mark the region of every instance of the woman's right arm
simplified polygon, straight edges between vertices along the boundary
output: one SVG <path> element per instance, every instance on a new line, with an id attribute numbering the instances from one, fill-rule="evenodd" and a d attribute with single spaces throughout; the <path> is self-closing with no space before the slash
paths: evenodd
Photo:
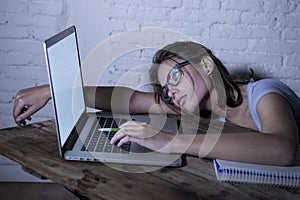
<path id="1" fill-rule="evenodd" d="M 160 98 L 158 96 L 156 97 L 154 93 L 144 92 L 139 91 L 131 89 L 132 88 L 117 86 L 119 87 L 111 86 L 106 87 L 100 86 L 89 86 L 85 88 L 85 93 L 87 106 L 98 109 L 103 110 L 111 111 L 115 113 L 146 114 L 144 113 L 164 114 L 162 113 L 175 114 L 177 113 L 168 107 L 163 101 L 158 105 L 156 98 Z"/>
<path id="2" fill-rule="evenodd" d="M 134 114 L 153 113 L 162 114 L 162 113 L 177 114 L 163 103 L 157 104 L 154 93 L 149 93 L 137 91 L 126 87 L 117 87 L 89 86 L 85 88 L 85 98 L 88 107 L 104 110 L 111 111 L 117 113 L 129 113 Z M 30 118 L 30 116 L 45 106 L 47 102 L 51 99 L 51 94 L 49 85 L 43 85 L 41 86 L 33 87 L 20 90 L 17 94 L 15 100 L 13 115 L 15 121 L 19 126 L 24 123 L 26 119 Z"/>
<path id="3" fill-rule="evenodd" d="M 50 90 L 49 85 L 44 85 L 40 86 L 22 89 L 16 94 L 15 99 L 13 111 L 13 115 L 14 119 L 18 126 L 22 124 L 26 124 L 25 121 L 26 119 L 30 119 L 30 116 L 39 110 L 46 105 L 46 104 L 51 98 L 51 94 Z"/>

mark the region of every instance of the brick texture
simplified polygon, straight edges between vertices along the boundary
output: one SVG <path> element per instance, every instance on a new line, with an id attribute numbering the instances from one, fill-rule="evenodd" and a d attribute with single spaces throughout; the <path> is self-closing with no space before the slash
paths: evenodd
<path id="1" fill-rule="evenodd" d="M 62 20 L 65 15 L 66 2 L 58 0 L 47 1 L 31 0 L 2 0 L 0 3 L 0 112 L 0 128 L 15 126 L 12 116 L 14 97 L 18 90 L 25 87 L 31 87 L 43 84 L 48 83 L 48 79 L 44 56 L 42 43 L 45 38 L 49 37 L 67 24 Z M 38 121 L 53 118 L 51 103 L 45 107 L 47 108 L 37 114 L 32 121 Z"/>
<path id="2" fill-rule="evenodd" d="M 21 88 L 43 84 L 48 82 L 42 47 L 42 41 L 53 34 L 72 24 L 78 25 L 80 45 L 83 59 L 97 43 L 115 35 L 134 29 L 148 27 L 159 27 L 173 30 L 188 36 L 210 48 L 224 63 L 232 73 L 245 72 L 252 68 L 256 73 L 257 77 L 270 77 L 280 79 L 294 89 L 296 93 L 300 96 L 300 69 L 299 65 L 300 41 L 300 0 L 294 0 L 166 0 L 162 1 L 156 0 L 122 0 L 98 1 L 94 0 L 84 1 L 76 1 L 54 0 L 50 1 L 34 0 L 1 0 L 0 7 L 0 128 L 13 126 L 12 111 L 15 93 Z M 143 87 L 143 83 L 148 81 L 147 75 L 141 66 L 149 66 L 154 49 L 140 49 L 121 56 L 113 62 L 99 81 L 100 84 L 127 84 L 133 87 Z M 53 118 L 51 103 L 47 107 L 34 116 L 35 121 Z M 94 30 L 99 30 L 99 38 L 96 34 L 92 35 Z M 167 41 L 163 39 L 162 43 Z"/>

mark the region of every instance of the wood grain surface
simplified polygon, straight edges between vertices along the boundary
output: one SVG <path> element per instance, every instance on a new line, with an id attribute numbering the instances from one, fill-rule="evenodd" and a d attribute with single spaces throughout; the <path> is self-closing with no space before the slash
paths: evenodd
<path id="1" fill-rule="evenodd" d="M 300 200 L 300 189 L 257 185 L 251 184 L 243 184 L 221 183 L 216 180 L 213 164 L 211 160 L 197 158 L 190 156 L 183 156 L 186 163 L 183 167 L 175 168 L 168 167 L 145 173 L 134 173 L 124 172 L 115 168 L 129 170 L 138 167 L 142 168 L 145 166 L 119 165 L 108 165 L 100 163 L 68 161 L 63 160 L 59 155 L 54 121 L 51 120 L 42 122 L 30 124 L 21 128 L 14 127 L 0 130 L 0 154 L 21 164 L 25 170 L 39 177 L 50 179 L 74 192 L 90 199 L 115 199 L 117 200 L 124 199 L 152 200 L 185 199 L 282 199 L 286 200 L 295 199 Z M 232 127 L 226 123 L 225 129 L 241 131 L 240 127 Z M 201 121 L 203 130 L 208 126 L 207 122 Z"/>

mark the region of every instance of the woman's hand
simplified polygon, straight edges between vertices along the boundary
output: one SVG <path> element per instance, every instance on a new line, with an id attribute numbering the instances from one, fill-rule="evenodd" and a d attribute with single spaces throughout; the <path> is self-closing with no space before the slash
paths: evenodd
<path id="1" fill-rule="evenodd" d="M 33 114 L 42 108 L 48 102 L 51 97 L 51 95 L 49 85 L 43 85 L 41 86 L 33 87 L 31 88 L 21 89 L 17 94 L 15 98 L 13 113 L 13 115 L 14 119 L 18 126 L 22 125 L 21 124 L 25 125 L 26 124 L 25 119 L 31 120 L 31 115 Z"/>
<path id="2" fill-rule="evenodd" d="M 128 121 L 120 126 L 120 129 L 114 136 L 111 140 L 111 144 L 115 144 L 119 147 L 120 147 L 124 144 L 130 141 L 135 142 L 142 146 L 149 148 L 149 149 L 163 153 L 171 153 L 170 147 L 169 143 L 171 142 L 175 135 L 168 134 L 161 132 L 161 130 L 155 128 L 149 124 L 144 122 Z"/>

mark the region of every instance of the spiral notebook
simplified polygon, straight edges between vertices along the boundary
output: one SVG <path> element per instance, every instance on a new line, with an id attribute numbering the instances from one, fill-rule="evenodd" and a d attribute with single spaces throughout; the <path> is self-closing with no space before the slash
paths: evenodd
<path id="1" fill-rule="evenodd" d="M 296 166 L 286 166 L 288 167 L 274 166 L 257 164 L 253 164 L 237 162 L 215 159 L 214 164 L 217 180 L 223 182 L 251 183 L 257 184 L 277 186 L 296 187 L 300 187 L 300 165 L 299 161 L 296 162 Z M 297 161 L 299 159 L 299 147 L 298 152 Z"/>

